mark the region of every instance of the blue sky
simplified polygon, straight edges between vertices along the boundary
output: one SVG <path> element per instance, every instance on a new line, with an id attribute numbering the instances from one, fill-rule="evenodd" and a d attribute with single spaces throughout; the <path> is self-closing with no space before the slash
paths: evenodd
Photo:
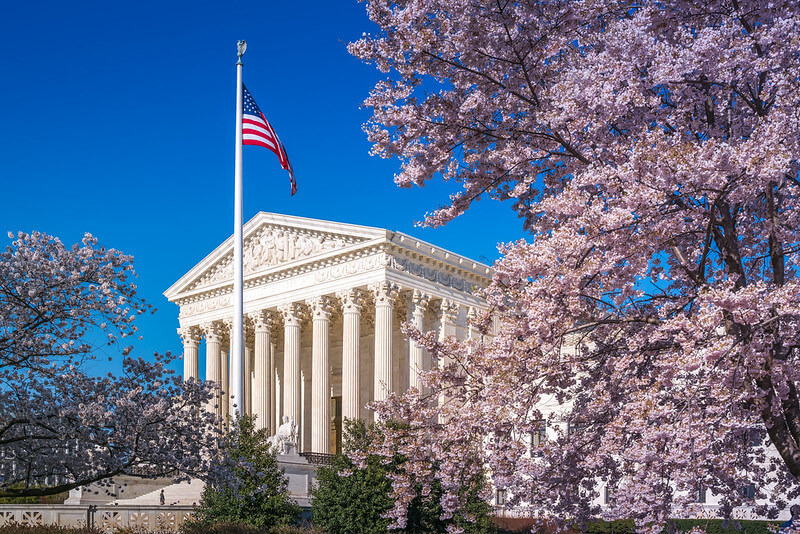
<path id="1" fill-rule="evenodd" d="M 364 5 L 348 0 L 293 2 L 142 2 L 4 2 L 0 22 L 0 168 L 3 201 L 0 216 L 2 246 L 8 244 L 5 231 L 44 231 L 73 244 L 87 231 L 99 237 L 102 243 L 134 255 L 140 292 L 159 312 L 138 321 L 143 340 L 136 342 L 136 354 L 182 350 L 177 329 L 177 309 L 161 293 L 232 233 L 236 40 L 248 40 L 243 80 L 285 143 L 298 180 L 299 193 L 290 199 L 288 179 L 272 152 L 259 147 L 244 147 L 244 220 L 262 210 L 379 227 L 404 232 L 486 263 L 497 258 L 496 243 L 522 237 L 521 225 L 508 204 L 484 201 L 462 218 L 442 229 L 415 229 L 414 222 L 444 201 L 458 186 L 439 183 L 420 189 L 397 189 L 392 180 L 399 162 L 371 157 L 362 126 L 370 112 L 358 107 L 380 76 L 375 69 L 346 54 L 345 44 L 376 28 L 366 17 Z"/>

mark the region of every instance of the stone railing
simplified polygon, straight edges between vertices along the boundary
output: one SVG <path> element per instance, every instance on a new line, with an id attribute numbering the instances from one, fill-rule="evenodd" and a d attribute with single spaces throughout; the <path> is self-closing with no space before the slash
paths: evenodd
<path id="1" fill-rule="evenodd" d="M 120 505 L 114 506 L 96 505 L 15 505 L 0 505 L 0 526 L 13 523 L 31 526 L 47 525 L 70 526 L 93 526 L 107 532 L 125 528 L 147 531 L 177 531 L 183 523 L 191 517 L 194 511 L 193 506 L 129 506 Z"/>

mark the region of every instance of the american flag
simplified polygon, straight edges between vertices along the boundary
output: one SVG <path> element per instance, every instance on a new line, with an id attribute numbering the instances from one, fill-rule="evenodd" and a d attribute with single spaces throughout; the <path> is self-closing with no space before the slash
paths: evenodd
<path id="1" fill-rule="evenodd" d="M 289 173 L 292 195 L 296 194 L 297 188 L 292 166 L 289 161 L 284 147 L 276 133 L 261 111 L 247 88 L 243 84 L 243 145 L 255 145 L 267 148 L 274 152 L 278 157 L 282 168 Z"/>

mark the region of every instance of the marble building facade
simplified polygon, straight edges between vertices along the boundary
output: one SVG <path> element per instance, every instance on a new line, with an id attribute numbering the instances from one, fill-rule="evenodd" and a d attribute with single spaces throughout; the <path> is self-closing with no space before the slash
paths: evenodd
<path id="1" fill-rule="evenodd" d="M 418 371 L 430 368 L 431 358 L 400 332 L 401 323 L 408 322 L 421 329 L 464 338 L 472 335 L 467 318 L 486 304 L 474 292 L 490 283 L 490 267 L 404 234 L 383 229 L 261 212 L 244 226 L 245 397 L 243 411 L 257 415 L 256 424 L 273 434 L 285 415 L 298 425 L 299 451 L 332 454 L 340 448 L 342 418 L 372 418 L 365 404 L 411 387 L 421 388 Z M 233 243 L 230 237 L 175 283 L 164 294 L 179 307 L 179 331 L 184 347 L 184 377 L 205 378 L 219 383 L 225 392 L 228 382 L 228 356 L 232 311 Z M 212 408 L 224 417 L 232 413 L 231 401 L 224 392 Z M 200 361 L 204 358 L 204 372 L 201 376 Z"/>

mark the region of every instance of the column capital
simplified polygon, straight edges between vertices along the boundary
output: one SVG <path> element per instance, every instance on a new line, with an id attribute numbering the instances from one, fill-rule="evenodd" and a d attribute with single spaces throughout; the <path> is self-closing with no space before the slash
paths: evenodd
<path id="1" fill-rule="evenodd" d="M 277 312 L 270 310 L 261 310 L 248 314 L 248 316 L 253 324 L 255 332 L 260 332 L 269 331 L 276 326 L 279 321 L 279 315 Z"/>
<path id="2" fill-rule="evenodd" d="M 233 328 L 233 322 L 232 318 L 228 317 L 220 320 L 218 322 L 221 326 L 221 338 L 223 345 L 227 345 L 229 347 L 226 349 L 222 349 L 226 352 L 229 352 L 231 339 L 231 332 Z"/>
<path id="3" fill-rule="evenodd" d="M 332 298 L 325 296 L 316 296 L 305 301 L 311 311 L 312 319 L 330 319 L 331 314 L 334 303 Z"/>
<path id="4" fill-rule="evenodd" d="M 181 327 L 177 329 L 177 333 L 181 337 L 183 344 L 189 344 L 198 345 L 202 338 L 202 333 L 200 327 L 192 325 L 194 326 Z"/>
<path id="5" fill-rule="evenodd" d="M 255 337 L 255 331 L 253 322 L 247 317 L 245 317 L 244 325 L 244 338 L 245 348 L 250 348 L 253 346 Z"/>
<path id="6" fill-rule="evenodd" d="M 449 299 L 442 299 L 440 305 L 441 315 L 443 320 L 449 321 L 454 323 L 455 322 L 460 308 L 459 304 Z"/>
<path id="7" fill-rule="evenodd" d="M 398 293 L 398 286 L 394 284 L 386 282 L 379 282 L 370 285 L 370 290 L 374 296 L 376 305 L 381 304 L 393 305 Z"/>
<path id="8" fill-rule="evenodd" d="M 204 323 L 201 328 L 205 338 L 207 342 L 221 342 L 224 334 L 224 326 L 218 321 Z"/>
<path id="9" fill-rule="evenodd" d="M 353 288 L 347 290 L 341 291 L 336 294 L 341 303 L 343 313 L 360 313 L 365 300 L 364 290 Z"/>
<path id="10" fill-rule="evenodd" d="M 413 289 L 411 297 L 411 302 L 417 305 L 427 306 L 430 303 L 431 297 L 429 294 L 423 292 L 418 289 Z"/>
<path id="11" fill-rule="evenodd" d="M 300 326 L 302 322 L 303 316 L 305 311 L 300 303 L 287 303 L 280 306 L 279 311 L 283 318 L 284 326 Z"/>
<path id="12" fill-rule="evenodd" d="M 483 334 L 481 326 L 478 323 L 482 320 L 481 314 L 479 309 L 473 306 L 469 306 L 467 312 L 467 318 L 468 338 L 471 339 L 478 337 L 482 338 L 482 334 Z M 480 334 L 477 337 L 476 334 Z"/>
<path id="13" fill-rule="evenodd" d="M 412 314 L 424 314 L 431 302 L 431 296 L 417 289 L 414 289 L 411 295 L 410 301 Z"/>

